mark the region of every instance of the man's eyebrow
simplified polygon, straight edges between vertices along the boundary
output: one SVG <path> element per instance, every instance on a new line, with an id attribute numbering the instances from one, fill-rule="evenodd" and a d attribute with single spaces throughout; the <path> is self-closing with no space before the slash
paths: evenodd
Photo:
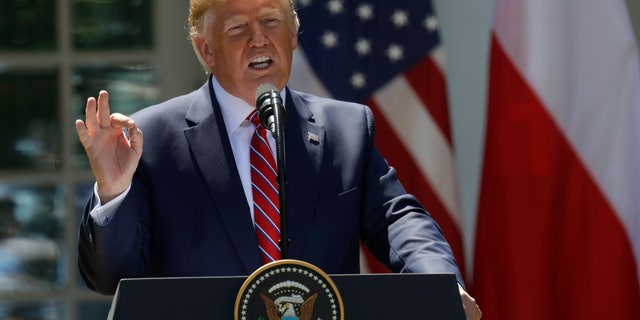
<path id="1" fill-rule="evenodd" d="M 282 11 L 275 8 L 263 8 L 259 11 L 258 16 L 259 18 L 270 17 L 276 16 L 280 18 L 280 17 L 284 17 L 284 13 Z M 223 28 L 227 29 L 231 25 L 240 22 L 245 22 L 248 20 L 247 16 L 242 14 L 238 14 L 230 17 L 226 19 L 223 23 Z"/>
<path id="2" fill-rule="evenodd" d="M 262 8 L 259 13 L 259 17 L 270 16 L 277 16 L 281 17 L 285 15 L 283 13 L 281 10 L 274 8 Z"/>
<path id="3" fill-rule="evenodd" d="M 247 20 L 247 18 L 243 15 L 235 15 L 230 17 L 223 22 L 223 28 L 227 28 L 231 25 L 239 22 L 243 22 Z"/>

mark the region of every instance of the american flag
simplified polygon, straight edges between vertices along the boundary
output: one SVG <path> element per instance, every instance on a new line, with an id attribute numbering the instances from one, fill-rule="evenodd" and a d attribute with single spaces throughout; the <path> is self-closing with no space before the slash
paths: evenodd
<path id="1" fill-rule="evenodd" d="M 439 33 L 439 23 L 430 0 L 298 0 L 296 6 L 301 23 L 291 80 L 288 85 L 294 89 L 354 102 L 365 103 L 373 110 L 376 121 L 376 144 L 391 166 L 395 167 L 405 188 L 422 202 L 439 224 L 452 247 L 460 268 L 464 272 L 460 217 L 453 151 L 444 73 L 444 56 Z M 379 271 L 380 266 L 367 256 L 370 271 Z"/>

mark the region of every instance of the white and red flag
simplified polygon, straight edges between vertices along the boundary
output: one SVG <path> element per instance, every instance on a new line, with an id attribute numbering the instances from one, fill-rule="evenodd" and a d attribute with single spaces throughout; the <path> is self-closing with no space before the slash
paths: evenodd
<path id="1" fill-rule="evenodd" d="M 475 248 L 473 293 L 483 311 L 483 318 L 494 320 L 507 319 L 640 319 L 640 116 L 640 70 L 637 48 L 624 0 L 496 0 L 497 7 L 492 34 L 487 129 Z"/>

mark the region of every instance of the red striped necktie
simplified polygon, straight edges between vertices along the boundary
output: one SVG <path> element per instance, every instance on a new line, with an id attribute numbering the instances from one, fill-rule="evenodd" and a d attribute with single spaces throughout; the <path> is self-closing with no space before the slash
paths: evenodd
<path id="1" fill-rule="evenodd" d="M 280 236 L 279 196 L 277 182 L 277 166 L 267 139 L 267 131 L 260 123 L 257 111 L 254 111 L 248 118 L 257 127 L 252 137 L 250 151 L 250 161 L 254 211 L 255 226 L 259 249 L 263 262 L 266 263 L 279 260 L 281 256 L 279 244 Z"/>

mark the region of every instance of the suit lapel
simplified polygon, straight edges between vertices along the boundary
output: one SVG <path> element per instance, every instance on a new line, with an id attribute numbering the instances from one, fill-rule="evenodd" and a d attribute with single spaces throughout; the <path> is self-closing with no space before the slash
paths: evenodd
<path id="1" fill-rule="evenodd" d="M 210 89 L 204 86 L 192 103 L 186 118 L 191 126 L 184 131 L 187 140 L 196 163 L 209 189 L 218 213 L 237 252 L 244 265 L 246 273 L 251 273 L 262 265 L 257 248 L 257 242 L 247 203 L 236 166 L 226 129 L 218 103 Z M 289 237 L 291 244 L 288 258 L 301 258 L 307 242 L 309 229 L 313 219 L 318 196 L 325 137 L 325 130 L 323 126 L 314 123 L 314 118 L 306 103 L 297 93 L 287 90 L 287 114 L 288 120 L 285 125 L 286 152 Z"/>
<path id="2" fill-rule="evenodd" d="M 252 272 L 262 265 L 258 252 L 257 242 L 247 203 L 236 166 L 230 143 L 219 106 L 211 88 L 207 90 L 206 86 L 200 90 L 201 94 L 193 102 L 187 115 L 187 121 L 192 125 L 184 131 L 187 140 L 196 163 L 208 187 L 215 204 L 217 211 L 238 254 L 244 265 L 247 274 Z"/>
<path id="3" fill-rule="evenodd" d="M 287 186 L 288 217 L 290 246 L 289 258 L 300 259 L 306 246 L 309 232 L 315 211 L 315 205 L 318 199 L 322 160 L 325 140 L 325 130 L 323 126 L 314 123 L 314 118 L 306 103 L 297 93 L 287 90 L 287 116 L 289 120 L 285 123 Z"/>

